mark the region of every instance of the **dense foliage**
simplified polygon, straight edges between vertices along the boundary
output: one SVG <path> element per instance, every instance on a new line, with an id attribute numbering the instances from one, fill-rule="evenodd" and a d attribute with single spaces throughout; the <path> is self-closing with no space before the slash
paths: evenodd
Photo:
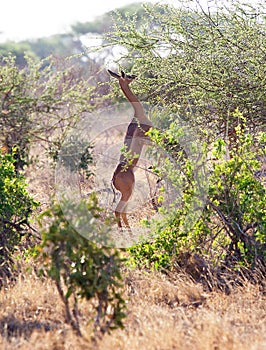
<path id="1" fill-rule="evenodd" d="M 266 189 L 259 177 L 261 166 L 258 155 L 265 156 L 266 152 L 265 146 L 266 136 L 263 132 L 257 137 L 238 131 L 238 143 L 233 155 L 229 160 L 225 158 L 226 147 L 223 139 L 218 139 L 212 147 L 212 153 L 205 157 L 209 171 L 207 193 L 203 193 L 198 189 L 199 183 L 197 179 L 197 164 L 193 163 L 188 159 L 180 167 L 180 171 L 175 181 L 179 185 L 182 181 L 186 185 L 182 189 L 181 200 L 163 221 L 157 222 L 155 228 L 156 234 L 152 241 L 145 242 L 130 249 L 132 254 L 134 265 L 161 268 L 171 268 L 173 262 L 178 261 L 179 256 L 186 252 L 203 256 L 205 260 L 213 266 L 235 266 L 244 265 L 251 269 L 265 263 L 266 241 Z M 196 207 L 195 203 L 201 204 Z M 200 198 L 204 194 L 204 199 Z"/>
<path id="2" fill-rule="evenodd" d="M 27 192 L 25 178 L 21 175 L 16 174 L 14 163 L 15 161 L 11 154 L 3 154 L 0 150 L 0 286 L 1 286 L 3 279 L 12 275 L 14 254 L 13 254 L 21 243 L 24 236 L 28 234 L 30 229 L 29 226 L 31 214 L 37 205 L 32 196 Z"/>

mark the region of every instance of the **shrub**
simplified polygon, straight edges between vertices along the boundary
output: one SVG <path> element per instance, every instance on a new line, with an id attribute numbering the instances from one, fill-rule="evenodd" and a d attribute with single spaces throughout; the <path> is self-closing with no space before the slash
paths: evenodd
<path id="1" fill-rule="evenodd" d="M 41 215 L 40 222 L 43 226 L 42 234 L 43 238 L 42 244 L 34 248 L 37 253 L 36 257 L 41 260 L 42 264 L 41 272 L 48 274 L 55 282 L 61 299 L 65 307 L 67 322 L 81 335 L 78 317 L 78 300 L 83 299 L 92 301 L 94 312 L 94 326 L 95 334 L 102 334 L 118 327 L 123 328 L 123 323 L 125 304 L 120 290 L 122 278 L 120 272 L 120 267 L 122 260 L 117 250 L 93 242 L 77 232 L 67 219 L 59 204 L 55 204 L 48 210 Z M 88 202 L 82 201 L 78 204 L 71 202 L 63 204 L 76 220 L 80 221 L 80 213 L 86 212 L 92 225 L 88 227 L 88 231 L 97 230 L 98 237 L 102 234 L 104 243 L 104 233 L 100 231 L 98 224 L 94 225 L 99 217 L 100 208 L 98 208 L 96 197 L 92 197 Z M 73 308 L 70 312 L 70 303 L 73 302 Z M 49 224 L 45 226 L 45 220 L 49 220 Z"/>
<path id="2" fill-rule="evenodd" d="M 257 176 L 265 158 L 265 150 L 266 133 L 261 133 L 256 136 L 246 133 L 243 128 L 236 127 L 237 142 L 231 150 L 231 157 L 226 157 L 226 144 L 223 139 L 218 139 L 212 147 L 212 158 L 208 160 L 209 173 L 208 178 L 208 186 L 203 206 L 195 206 L 199 202 L 201 193 L 198 189 L 198 183 L 195 179 L 197 170 L 196 165 L 189 159 L 185 159 L 181 166 L 180 173 L 176 172 L 176 184 L 183 183 L 181 196 L 181 200 L 173 210 L 167 214 L 164 220 L 155 223 L 155 237 L 150 241 L 135 246 L 130 249 L 132 261 L 135 265 L 164 269 L 174 267 L 173 263 L 181 259 L 182 255 L 187 252 L 203 257 L 213 267 L 219 268 L 223 266 L 235 268 L 243 267 L 251 271 L 258 266 L 265 266 L 266 258 L 266 189 L 262 182 Z"/>
<path id="3" fill-rule="evenodd" d="M 0 150 L 0 277 L 3 281 L 3 277 L 11 277 L 14 270 L 13 259 L 13 255 L 21 241 L 23 237 L 29 233 L 29 221 L 32 211 L 36 208 L 37 204 L 27 191 L 25 179 L 21 174 L 16 173 L 14 164 L 16 159 L 10 154 L 2 154 Z"/>

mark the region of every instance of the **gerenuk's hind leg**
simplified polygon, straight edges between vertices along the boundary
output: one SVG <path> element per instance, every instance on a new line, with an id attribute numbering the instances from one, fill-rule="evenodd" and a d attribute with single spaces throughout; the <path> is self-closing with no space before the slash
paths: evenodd
<path id="1" fill-rule="evenodd" d="M 119 172 L 116 174 L 113 180 L 113 184 L 116 189 L 121 193 L 121 198 L 115 209 L 115 217 L 117 218 L 118 222 L 118 227 L 122 229 L 122 225 L 121 218 L 127 228 L 130 228 L 130 226 L 127 219 L 127 214 L 126 216 L 128 202 L 133 192 L 135 181 L 134 173 L 131 169 L 127 169 L 127 170 Z"/>
<path id="2" fill-rule="evenodd" d="M 121 217 L 123 221 L 126 227 L 126 228 L 130 230 L 130 226 L 127 217 L 127 212 L 128 202 L 132 194 L 133 190 L 133 185 L 132 183 L 132 188 L 128 191 L 122 193 L 122 196 L 115 210 L 115 215 L 118 221 L 118 226 L 121 230 L 122 226 L 122 224 L 121 219 Z"/>

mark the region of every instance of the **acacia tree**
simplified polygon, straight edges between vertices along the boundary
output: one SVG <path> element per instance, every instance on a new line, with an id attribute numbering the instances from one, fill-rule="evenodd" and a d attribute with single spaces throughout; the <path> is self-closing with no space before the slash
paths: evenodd
<path id="1" fill-rule="evenodd" d="M 164 5 L 158 6 L 144 5 L 146 13 L 142 18 L 141 24 L 136 22 L 133 15 L 130 21 L 120 18 L 111 33 L 106 36 L 111 45 L 122 45 L 128 52 L 117 63 L 131 66 L 133 72 L 139 76 L 137 93 L 154 105 L 160 105 L 167 108 L 172 112 L 176 112 L 183 119 L 195 125 L 201 125 L 204 130 L 227 133 L 236 126 L 237 122 L 231 115 L 237 107 L 247 119 L 248 127 L 254 129 L 261 128 L 265 120 L 266 113 L 264 88 L 266 63 L 265 52 L 265 4 L 255 6 L 235 1 L 217 2 L 215 7 L 211 1 L 207 9 L 200 6 L 200 1 L 191 2 L 184 0 L 178 8 Z"/>

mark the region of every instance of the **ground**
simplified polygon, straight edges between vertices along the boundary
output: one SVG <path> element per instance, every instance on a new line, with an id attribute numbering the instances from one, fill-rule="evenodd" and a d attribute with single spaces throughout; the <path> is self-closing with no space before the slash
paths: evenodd
<path id="1" fill-rule="evenodd" d="M 0 297 L 1 316 L 0 321 L 0 349 L 10 350 L 17 349 L 59 350 L 72 349 L 121 350 L 125 349 L 138 350 L 172 350 L 176 349 L 203 350 L 213 349 L 230 350 L 262 350 L 266 348 L 266 312 L 265 308 L 266 290 L 261 285 L 253 285 L 246 281 L 242 287 L 236 287 L 228 294 L 218 291 L 205 291 L 201 285 L 194 282 L 185 274 L 176 271 L 167 276 L 163 274 L 153 272 L 135 271 L 124 270 L 124 296 L 127 301 L 127 316 L 124 330 L 116 330 L 100 339 L 95 344 L 91 340 L 92 330 L 90 305 L 86 302 L 82 302 L 80 311 L 81 329 L 83 337 L 78 337 L 65 321 L 64 309 L 54 284 L 48 279 L 39 280 L 31 268 L 23 271 L 16 283 L 1 290 Z"/>

